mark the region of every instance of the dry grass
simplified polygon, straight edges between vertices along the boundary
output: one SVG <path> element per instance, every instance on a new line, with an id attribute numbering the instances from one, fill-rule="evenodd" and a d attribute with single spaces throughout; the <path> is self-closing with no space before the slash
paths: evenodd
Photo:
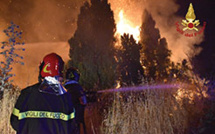
<path id="1" fill-rule="evenodd" d="M 185 109 L 178 103 L 173 95 L 176 91 L 173 89 L 157 89 L 159 90 L 152 89 L 148 89 L 138 95 L 134 94 L 128 95 L 130 96 L 124 96 L 119 93 L 115 94 L 115 98 L 112 106 L 107 113 L 106 118 L 103 123 L 102 129 L 102 133 L 109 134 L 142 134 L 140 133 L 149 134 L 182 134 L 186 131 L 187 123 L 186 116 L 187 118 L 187 113 Z M 124 98 L 126 97 L 129 99 Z"/>
<path id="2" fill-rule="evenodd" d="M 95 103 L 89 103 L 86 109 L 86 123 L 88 134 L 178 134 L 197 133 L 197 129 L 201 124 L 201 120 L 203 116 L 207 111 L 205 111 L 205 101 L 207 97 L 205 93 L 207 89 L 202 82 L 198 81 L 199 82 L 193 82 L 193 84 L 186 86 L 182 88 L 160 89 L 149 89 L 137 92 L 111 93 L 100 96 L 100 101 Z M 15 103 L 17 98 L 19 94 L 19 90 L 12 89 L 10 90 L 5 90 L 3 98 L 0 102 L 0 134 L 15 134 L 15 131 L 11 128 L 10 123 L 10 116 Z"/>
<path id="3" fill-rule="evenodd" d="M 209 97 L 207 93 L 206 81 L 197 78 L 193 78 L 193 82 L 189 84 L 183 84 L 181 88 L 163 89 L 148 89 L 138 93 L 136 92 L 123 93 L 118 93 L 114 94 L 114 100 L 111 107 L 106 111 L 105 118 L 101 126 L 101 133 L 104 134 L 199 134 L 199 129 L 203 125 L 202 121 L 207 113 L 207 108 L 210 108 L 207 104 Z"/>
<path id="4" fill-rule="evenodd" d="M 2 100 L 0 100 L 0 129 L 1 134 L 15 134 L 15 132 L 12 128 L 10 124 L 10 116 L 14 107 L 15 101 L 16 103 L 17 98 L 20 93 L 20 90 L 18 89 L 11 89 L 9 90 L 4 90 L 3 96 Z"/>

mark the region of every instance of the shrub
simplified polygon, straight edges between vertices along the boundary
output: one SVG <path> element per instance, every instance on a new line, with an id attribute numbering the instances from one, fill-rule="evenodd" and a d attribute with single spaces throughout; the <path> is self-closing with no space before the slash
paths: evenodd
<path id="1" fill-rule="evenodd" d="M 4 90 L 3 97 L 0 101 L 0 120 L 1 118 L 0 123 L 0 132 L 3 134 L 15 134 L 15 132 L 12 128 L 10 124 L 10 116 L 13 110 L 15 102 L 16 102 L 18 95 L 19 97 L 20 91 L 18 88 L 14 88 L 9 90 Z"/>

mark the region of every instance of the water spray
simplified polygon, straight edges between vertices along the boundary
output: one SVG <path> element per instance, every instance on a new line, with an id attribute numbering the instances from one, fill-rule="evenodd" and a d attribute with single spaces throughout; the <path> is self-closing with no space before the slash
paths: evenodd
<path id="1" fill-rule="evenodd" d="M 178 84 L 160 84 L 158 85 L 150 85 L 142 86 L 144 85 L 140 86 L 128 87 L 124 87 L 113 89 L 109 89 L 97 91 L 96 93 L 110 93 L 119 92 L 134 91 L 141 91 L 149 89 L 166 89 L 175 88 L 179 88 L 182 86 Z"/>
<path id="2" fill-rule="evenodd" d="M 184 82 L 182 86 L 182 84 L 165 84 L 149 85 L 143 85 L 139 86 L 125 87 L 115 88 L 102 90 L 98 91 L 94 91 L 86 92 L 87 97 L 89 102 L 95 102 L 97 101 L 97 97 L 102 94 L 105 93 L 111 93 L 128 92 L 130 91 L 135 92 L 147 90 L 160 89 L 177 89 L 181 88 L 185 86 L 184 84 L 185 84 Z"/>

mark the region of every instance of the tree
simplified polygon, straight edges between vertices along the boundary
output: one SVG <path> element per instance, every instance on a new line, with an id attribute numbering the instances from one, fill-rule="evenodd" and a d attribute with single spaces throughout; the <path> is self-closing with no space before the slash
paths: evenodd
<path id="1" fill-rule="evenodd" d="M 118 58 L 117 56 L 118 62 L 118 69 L 120 73 L 120 85 L 124 86 L 124 85 L 128 86 L 133 84 L 137 85 L 141 83 L 142 78 L 144 77 L 144 71 L 140 62 L 140 55 L 141 45 L 139 44 L 137 44 L 132 35 L 130 37 L 129 34 L 123 34 L 125 35 L 121 36 L 121 41 L 122 47 L 118 52 Z"/>
<path id="2" fill-rule="evenodd" d="M 162 80 L 168 77 L 169 75 L 168 71 L 169 72 L 170 61 L 170 57 L 171 53 L 167 46 L 167 43 L 165 38 L 161 38 L 160 40 L 159 38 L 157 50 L 156 52 L 158 53 L 156 53 L 157 57 L 157 65 L 158 63 L 157 70 L 157 75 L 158 79 Z"/>
<path id="3" fill-rule="evenodd" d="M 110 4 L 107 3 L 107 0 L 91 0 L 91 4 L 87 2 L 81 7 L 80 12 L 77 23 L 77 29 L 73 37 L 69 40 L 70 48 L 70 56 L 71 60 L 69 66 L 73 66 L 79 69 L 80 73 L 81 73 L 80 82 L 87 90 L 96 89 L 100 89 L 109 88 L 113 86 L 115 81 L 116 62 L 114 57 L 115 55 L 114 41 L 115 25 L 113 14 L 110 8 Z"/>
<path id="4" fill-rule="evenodd" d="M 176 63 L 176 65 L 173 61 L 171 64 L 169 71 L 169 75 L 172 80 L 175 79 L 182 81 L 191 82 L 190 79 L 190 77 L 188 73 L 190 70 L 192 73 L 192 69 L 189 67 L 188 62 L 185 58 L 181 63 Z"/>
<path id="5" fill-rule="evenodd" d="M 8 27 L 4 32 L 7 36 L 8 37 L 8 41 L 6 41 L 2 42 L 2 47 L 1 45 L 2 52 L 1 50 L 0 54 L 4 56 L 5 60 L 0 62 L 0 74 L 1 72 L 0 79 L 0 91 L 2 91 L 6 89 L 11 86 L 12 86 L 11 82 L 13 81 L 11 79 L 9 82 L 9 78 L 15 75 L 11 73 L 12 69 L 11 65 L 14 63 L 16 63 L 25 64 L 19 60 L 16 59 L 18 58 L 22 59 L 24 58 L 16 53 L 18 49 L 19 50 L 24 51 L 25 49 L 21 47 L 18 48 L 15 46 L 20 45 L 24 45 L 24 42 L 20 42 L 20 41 L 22 37 L 22 33 L 19 29 L 19 26 L 11 22 L 11 26 Z"/>
<path id="6" fill-rule="evenodd" d="M 155 80 L 163 80 L 163 79 L 168 77 L 168 69 L 170 65 L 170 60 L 171 52 L 167 47 L 167 43 L 165 38 L 161 38 L 160 35 L 159 31 L 156 27 L 155 29 L 155 22 L 150 14 L 145 10 L 143 16 L 143 22 L 141 26 L 141 31 L 140 33 L 141 41 L 140 41 L 143 46 L 142 53 L 143 53 L 141 57 L 144 68 L 145 66 L 146 76 L 147 78 L 151 78 Z"/>

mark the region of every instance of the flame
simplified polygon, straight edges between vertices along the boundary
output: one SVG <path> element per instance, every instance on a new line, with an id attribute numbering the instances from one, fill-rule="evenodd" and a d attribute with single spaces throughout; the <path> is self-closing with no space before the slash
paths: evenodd
<path id="1" fill-rule="evenodd" d="M 176 95 L 174 95 L 177 101 L 182 103 L 182 102 L 184 98 L 188 99 L 188 101 L 191 105 L 195 100 L 196 98 L 201 99 L 202 97 L 207 98 L 209 97 L 206 91 L 202 89 L 201 90 L 203 91 L 198 92 L 200 91 L 195 91 L 199 89 L 195 89 L 195 87 L 191 87 L 191 89 L 187 88 L 179 88 L 176 93 Z M 203 86 L 200 88 L 204 88 Z"/>
<path id="2" fill-rule="evenodd" d="M 134 39 L 138 42 L 140 39 L 140 26 L 134 26 L 134 24 L 125 18 L 124 15 L 123 11 L 122 9 L 119 13 L 118 18 L 119 16 L 119 20 L 116 26 L 117 28 L 116 34 L 118 34 L 123 35 L 124 33 L 128 34 L 133 35 Z"/>
<path id="3" fill-rule="evenodd" d="M 115 88 L 117 89 L 121 87 L 120 82 L 121 81 L 116 81 L 117 84 Z"/>

